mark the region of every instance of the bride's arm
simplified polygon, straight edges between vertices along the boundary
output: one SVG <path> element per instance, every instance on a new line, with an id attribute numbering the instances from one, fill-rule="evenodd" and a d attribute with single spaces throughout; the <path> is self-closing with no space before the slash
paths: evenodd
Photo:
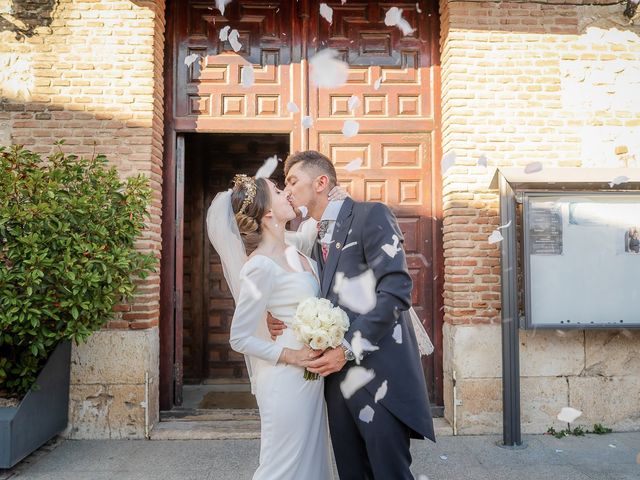
<path id="1" fill-rule="evenodd" d="M 293 246 L 305 255 L 310 256 L 317 236 L 317 223 L 312 217 L 302 222 L 298 230 L 299 231 L 285 231 L 285 242 L 288 244 Z"/>
<path id="2" fill-rule="evenodd" d="M 259 258 L 254 258 L 242 271 L 240 291 L 230 330 L 230 346 L 237 352 L 262 359 L 274 365 L 278 362 L 283 352 L 283 347 L 277 344 L 258 337 L 254 335 L 258 322 L 263 320 L 269 299 L 273 289 L 273 281 L 274 277 L 270 264 L 267 259 Z"/>

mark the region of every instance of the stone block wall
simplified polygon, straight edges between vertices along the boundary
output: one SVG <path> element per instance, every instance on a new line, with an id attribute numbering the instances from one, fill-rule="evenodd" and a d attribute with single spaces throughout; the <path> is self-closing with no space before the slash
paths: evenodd
<path id="1" fill-rule="evenodd" d="M 489 235 L 499 224 L 497 194 L 487 188 L 496 167 L 524 166 L 538 160 L 545 167 L 640 167 L 640 26 L 629 25 L 622 13 L 625 5 L 599 1 L 457 1 L 441 0 L 442 142 L 444 158 L 456 160 L 443 175 L 445 281 L 444 376 L 445 417 L 453 423 L 453 371 L 456 375 L 457 423 L 459 433 L 500 433 L 502 429 L 499 246 L 487 243 Z M 640 334 L 631 331 L 585 332 L 521 332 L 521 383 L 523 432 L 542 433 L 550 426 L 565 427 L 554 418 L 561 408 L 569 405 L 584 412 L 577 424 L 601 423 L 619 430 L 640 429 L 640 356 Z M 486 158 L 489 168 L 478 164 Z"/>

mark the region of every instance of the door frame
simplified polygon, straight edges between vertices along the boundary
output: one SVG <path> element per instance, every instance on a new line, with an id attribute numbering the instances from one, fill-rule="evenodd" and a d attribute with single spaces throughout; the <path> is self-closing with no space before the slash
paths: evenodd
<path id="1" fill-rule="evenodd" d="M 160 410 L 165 411 L 182 404 L 183 360 L 182 356 L 183 340 L 182 324 L 183 222 L 184 198 L 185 134 L 190 133 L 216 133 L 192 125 L 186 126 L 176 121 L 176 107 L 177 63 L 179 46 L 176 41 L 176 24 L 180 10 L 180 0 L 167 0 L 164 75 L 165 96 L 163 173 L 162 190 L 162 217 L 161 234 L 162 242 L 160 284 L 160 317 L 159 326 L 160 338 L 159 367 L 160 373 L 159 396 Z M 432 409 L 438 412 L 443 411 L 443 351 L 444 297 L 444 261 L 442 223 L 442 187 L 440 161 L 442 155 L 441 134 L 441 88 L 439 44 L 432 43 L 433 84 L 435 104 L 433 112 L 435 125 L 434 134 L 432 183 L 429 187 L 433 193 L 432 231 L 434 286 L 431 301 L 434 326 L 432 341 L 435 347 L 433 364 L 436 388 L 431 393 Z M 306 76 L 306 42 L 304 38 L 298 48 L 302 48 L 301 75 Z M 303 148 L 308 148 L 310 134 L 306 130 L 299 139 Z M 294 145 L 296 132 L 290 131 L 290 145 Z M 301 22 L 308 24 L 308 16 L 302 15 Z M 260 133 L 286 133 L 280 131 Z M 301 101 L 308 102 L 308 97 Z"/>

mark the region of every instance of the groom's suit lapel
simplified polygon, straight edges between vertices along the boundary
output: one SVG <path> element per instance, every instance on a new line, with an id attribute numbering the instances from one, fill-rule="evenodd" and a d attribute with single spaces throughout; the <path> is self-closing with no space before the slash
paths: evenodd
<path id="1" fill-rule="evenodd" d="M 323 298 L 327 296 L 331 282 L 336 270 L 341 252 L 352 222 L 352 213 L 354 202 L 351 198 L 346 198 L 341 208 L 335 223 L 332 239 L 328 256 L 325 264 L 322 270 L 322 280 L 321 285 Z"/>

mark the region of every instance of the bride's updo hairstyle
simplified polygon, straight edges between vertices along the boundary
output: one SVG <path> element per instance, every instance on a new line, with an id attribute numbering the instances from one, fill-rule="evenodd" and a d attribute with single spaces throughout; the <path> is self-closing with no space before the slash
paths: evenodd
<path id="1" fill-rule="evenodd" d="M 269 186 L 267 182 L 264 178 L 255 179 L 243 174 L 239 174 L 234 177 L 234 183 L 231 196 L 232 207 L 240 234 L 247 235 L 255 233 L 262 234 L 261 221 L 263 216 L 270 209 L 270 197 Z"/>

